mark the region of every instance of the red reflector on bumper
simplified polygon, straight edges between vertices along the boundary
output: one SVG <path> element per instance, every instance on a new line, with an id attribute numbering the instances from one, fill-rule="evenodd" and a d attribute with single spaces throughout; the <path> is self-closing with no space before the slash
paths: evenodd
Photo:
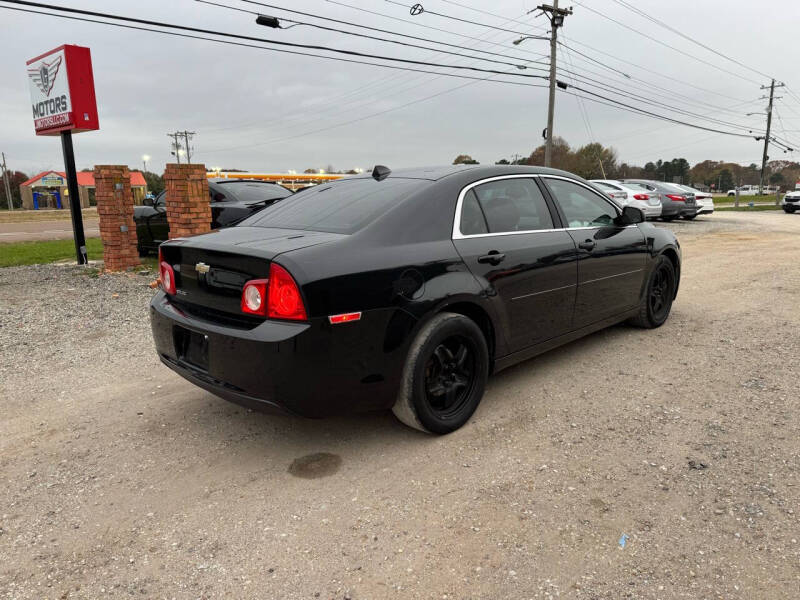
<path id="1" fill-rule="evenodd" d="M 348 323 L 346 322 L 356 321 L 360 320 L 361 316 L 361 312 L 355 312 L 353 313 L 348 313 L 336 315 L 332 315 L 328 317 L 330 323 L 335 324 Z"/>

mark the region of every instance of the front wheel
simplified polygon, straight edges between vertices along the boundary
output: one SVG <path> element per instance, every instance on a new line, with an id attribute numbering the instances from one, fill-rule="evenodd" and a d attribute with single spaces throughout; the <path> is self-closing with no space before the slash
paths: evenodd
<path id="1" fill-rule="evenodd" d="M 440 434 L 450 433 L 464 425 L 475 411 L 483 396 L 489 369 L 489 355 L 486 341 L 481 330 L 471 319 L 455 313 L 441 313 L 432 318 L 418 334 L 411 346 L 404 370 L 400 390 L 393 409 L 395 416 L 406 425 L 429 433 Z"/>
<path id="2" fill-rule="evenodd" d="M 663 255 L 658 257 L 657 262 L 649 278 L 645 295 L 640 305 L 639 314 L 628 321 L 633 325 L 645 328 L 656 328 L 661 326 L 668 318 L 675 295 L 677 281 L 675 268 L 670 260 Z"/>
<path id="3" fill-rule="evenodd" d="M 796 209 L 793 207 L 784 206 L 783 210 L 788 214 L 794 213 Z"/>

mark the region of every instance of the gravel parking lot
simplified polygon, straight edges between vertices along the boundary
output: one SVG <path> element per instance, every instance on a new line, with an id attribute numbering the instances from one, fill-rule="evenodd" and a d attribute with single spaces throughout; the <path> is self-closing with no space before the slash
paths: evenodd
<path id="1" fill-rule="evenodd" d="M 0 598 L 390 598 L 668 598 L 787 599 L 800 595 L 800 416 L 798 412 L 800 214 L 729 212 L 673 224 L 684 249 L 683 279 L 670 321 L 654 332 L 616 326 L 515 367 L 491 379 L 486 397 L 471 423 L 447 437 L 430 437 L 406 428 L 384 413 L 315 421 L 254 413 L 219 400 L 162 367 L 154 355 L 147 316 L 151 275 L 89 276 L 77 267 L 57 265 L 0 269 L 0 396 Z"/>

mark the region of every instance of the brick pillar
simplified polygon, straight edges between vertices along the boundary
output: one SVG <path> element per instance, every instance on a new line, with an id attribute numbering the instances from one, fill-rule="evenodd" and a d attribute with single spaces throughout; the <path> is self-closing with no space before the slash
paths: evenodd
<path id="1" fill-rule="evenodd" d="M 201 164 L 167 164 L 164 177 L 166 189 L 166 212 L 170 230 L 169 238 L 192 236 L 211 231 L 211 212 L 208 185 L 205 166 Z"/>
<path id="2" fill-rule="evenodd" d="M 100 233 L 103 244 L 104 268 L 109 271 L 117 271 L 140 265 L 140 261 L 138 256 L 136 228 L 133 216 L 133 199 L 130 183 L 130 174 L 127 166 L 117 165 L 97 165 L 94 170 L 96 197 Z"/>

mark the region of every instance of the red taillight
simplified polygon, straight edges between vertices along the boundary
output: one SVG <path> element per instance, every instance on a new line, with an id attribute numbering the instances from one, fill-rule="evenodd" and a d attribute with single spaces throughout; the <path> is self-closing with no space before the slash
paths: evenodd
<path id="1" fill-rule="evenodd" d="M 678 195 L 666 194 L 666 197 L 673 201 L 678 202 L 685 202 L 685 197 L 680 195 Z"/>
<path id="2" fill-rule="evenodd" d="M 267 291 L 268 279 L 257 279 L 248 281 L 245 285 L 243 289 L 241 301 L 241 310 L 245 313 L 263 316 L 267 316 Z"/>
<path id="3" fill-rule="evenodd" d="M 646 194 L 634 194 L 633 198 L 636 200 L 645 201 L 649 199 L 649 196 Z"/>
<path id="4" fill-rule="evenodd" d="M 175 276 L 173 268 L 170 264 L 163 260 L 161 248 L 159 248 L 159 283 L 163 291 L 168 294 L 172 295 L 176 295 L 176 287 Z"/>
<path id="5" fill-rule="evenodd" d="M 271 318 L 295 320 L 307 320 L 307 315 L 299 288 L 294 280 L 287 270 L 276 263 L 271 263 L 268 279 L 258 279 L 247 281 L 242 291 L 241 306 L 242 312 Z"/>
<path id="6" fill-rule="evenodd" d="M 299 320 L 306 320 L 307 316 L 302 297 L 298 286 L 288 271 L 278 264 L 273 262 L 270 267 L 269 281 L 267 293 L 267 316 L 271 318 Z"/>

